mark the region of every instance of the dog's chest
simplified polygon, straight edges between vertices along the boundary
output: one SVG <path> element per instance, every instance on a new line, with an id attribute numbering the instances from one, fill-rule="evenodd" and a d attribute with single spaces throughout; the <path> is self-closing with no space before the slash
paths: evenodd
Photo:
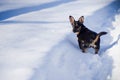
<path id="1" fill-rule="evenodd" d="M 78 40 L 81 44 L 83 47 L 90 48 L 90 47 L 95 48 L 97 46 L 91 42 L 93 42 L 93 40 L 92 40 L 89 42 L 88 42 L 84 40 L 79 40 L 78 38 Z"/>
<path id="2" fill-rule="evenodd" d="M 84 33 L 80 33 L 82 34 L 77 35 L 78 40 L 82 45 L 83 46 L 87 47 L 91 47 L 95 48 L 96 46 L 96 45 L 91 43 L 94 41 L 96 34 L 97 33 L 86 32 Z"/>

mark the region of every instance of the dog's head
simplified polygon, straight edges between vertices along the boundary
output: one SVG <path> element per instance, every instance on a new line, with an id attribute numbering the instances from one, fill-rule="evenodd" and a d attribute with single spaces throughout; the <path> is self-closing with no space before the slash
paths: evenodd
<path id="1" fill-rule="evenodd" d="M 79 21 L 75 21 L 74 17 L 73 16 L 69 16 L 69 19 L 71 24 L 73 28 L 73 32 L 78 34 L 80 32 L 81 28 L 83 25 L 84 20 L 84 16 L 82 16 L 77 20 Z"/>

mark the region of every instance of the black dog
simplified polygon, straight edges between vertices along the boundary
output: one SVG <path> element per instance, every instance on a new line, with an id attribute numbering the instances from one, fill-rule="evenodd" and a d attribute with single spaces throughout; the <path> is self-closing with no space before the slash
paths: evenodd
<path id="1" fill-rule="evenodd" d="M 95 49 L 95 54 L 97 54 L 100 48 L 100 36 L 107 34 L 107 32 L 101 32 L 97 34 L 97 33 L 92 31 L 87 28 L 86 29 L 86 25 L 85 27 L 83 23 L 84 21 L 84 16 L 81 16 L 78 21 L 75 21 L 74 17 L 70 16 L 69 15 L 69 19 L 71 24 L 73 28 L 73 32 L 77 34 L 79 46 L 82 51 L 82 52 L 86 52 L 86 49 L 91 47 Z"/>

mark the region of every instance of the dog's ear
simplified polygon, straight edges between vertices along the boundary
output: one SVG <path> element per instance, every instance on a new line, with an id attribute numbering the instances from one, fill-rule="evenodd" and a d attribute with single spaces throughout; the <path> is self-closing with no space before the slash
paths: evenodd
<path id="1" fill-rule="evenodd" d="M 84 23 L 84 16 L 81 16 L 78 21 L 81 23 Z"/>
<path id="2" fill-rule="evenodd" d="M 69 18 L 71 25 L 74 25 L 74 22 L 75 20 L 73 16 L 69 16 Z"/>

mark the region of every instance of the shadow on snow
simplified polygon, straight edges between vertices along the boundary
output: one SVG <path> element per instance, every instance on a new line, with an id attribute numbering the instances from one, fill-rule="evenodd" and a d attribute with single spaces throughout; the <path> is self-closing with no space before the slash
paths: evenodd
<path id="1" fill-rule="evenodd" d="M 0 13 L 0 21 L 7 19 L 11 17 L 16 16 L 27 13 L 39 10 L 42 10 L 48 8 L 54 7 L 60 5 L 64 3 L 67 3 L 72 1 L 74 0 L 58 0 L 56 1 L 43 4 L 30 7 L 26 7 L 17 9 L 9 10 L 1 12 Z"/>
<path id="2" fill-rule="evenodd" d="M 59 22 L 55 21 L 15 21 L 9 20 L 11 21 L 0 21 L 0 24 L 4 24 L 2 25 L 7 24 L 45 24 L 58 23 L 67 23 L 67 21 L 65 22 L 66 21 L 61 22 L 63 21 Z"/>

